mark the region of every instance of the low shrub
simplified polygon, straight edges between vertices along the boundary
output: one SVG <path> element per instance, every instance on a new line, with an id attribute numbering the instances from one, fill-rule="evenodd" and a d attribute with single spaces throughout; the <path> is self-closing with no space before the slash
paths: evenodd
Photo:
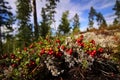
<path id="1" fill-rule="evenodd" d="M 117 65 L 118 64 L 113 63 L 111 59 L 110 58 L 105 56 L 106 55 L 107 55 L 106 51 L 101 47 L 98 45 L 96 45 L 96 43 L 94 40 L 86 41 L 83 35 L 82 35 L 77 38 L 71 37 L 67 40 L 64 38 L 51 38 L 53 39 L 48 38 L 44 39 L 40 38 L 39 42 L 35 42 L 33 43 L 28 47 L 26 48 L 25 46 L 24 50 L 19 50 L 19 49 L 9 55 L 2 55 L 2 59 L 0 60 L 0 64 L 3 64 L 0 66 L 1 70 L 0 75 L 0 79 L 15 80 L 97 80 L 95 79 L 102 80 L 104 77 L 104 80 L 119 80 L 119 71 Z"/>

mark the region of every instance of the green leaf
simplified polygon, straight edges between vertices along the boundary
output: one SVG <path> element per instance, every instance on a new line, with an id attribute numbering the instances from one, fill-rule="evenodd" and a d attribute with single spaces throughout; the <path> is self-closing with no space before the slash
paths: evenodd
<path id="1" fill-rule="evenodd" d="M 40 61 L 40 58 L 38 58 L 40 57 L 36 58 L 36 64 L 38 65 Z"/>

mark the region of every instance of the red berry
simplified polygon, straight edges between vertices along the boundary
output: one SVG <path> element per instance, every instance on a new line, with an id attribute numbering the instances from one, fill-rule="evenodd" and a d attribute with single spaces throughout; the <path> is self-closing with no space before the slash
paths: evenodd
<path id="1" fill-rule="evenodd" d="M 35 61 L 31 60 L 30 61 L 30 65 L 35 65 Z"/>
<path id="2" fill-rule="evenodd" d="M 95 41 L 93 40 L 92 40 L 89 42 L 95 45 Z"/>
<path id="3" fill-rule="evenodd" d="M 10 57 L 11 59 L 15 59 L 15 55 L 13 54 L 11 54 Z"/>
<path id="4" fill-rule="evenodd" d="M 24 51 L 27 51 L 27 49 L 28 48 L 24 47 Z"/>
<path id="5" fill-rule="evenodd" d="M 83 43 L 78 43 L 79 46 L 84 47 L 84 43 L 82 42 Z"/>
<path id="6" fill-rule="evenodd" d="M 54 52 L 52 48 L 50 48 L 48 52 L 49 55 L 52 55 Z"/>
<path id="7" fill-rule="evenodd" d="M 61 47 L 62 50 L 65 50 L 65 46 L 63 44 Z"/>
<path id="8" fill-rule="evenodd" d="M 93 51 L 96 55 L 96 50 L 94 50 Z"/>
<path id="9" fill-rule="evenodd" d="M 45 50 L 43 48 L 40 52 L 41 55 L 45 53 Z"/>
<path id="10" fill-rule="evenodd" d="M 98 50 L 99 52 L 103 52 L 104 49 L 103 48 L 99 48 Z"/>
<path id="11" fill-rule="evenodd" d="M 62 56 L 62 52 L 60 50 L 56 55 L 57 57 L 61 57 Z"/>
<path id="12" fill-rule="evenodd" d="M 52 51 L 49 51 L 48 54 L 51 55 L 55 52 Z"/>
<path id="13" fill-rule="evenodd" d="M 87 49 L 86 53 L 89 54 L 92 52 L 88 50 Z"/>
<path id="14" fill-rule="evenodd" d="M 60 45 L 59 44 L 57 48 L 60 49 Z"/>
<path id="15" fill-rule="evenodd" d="M 81 35 L 80 38 L 83 38 L 85 36 Z"/>
<path id="16" fill-rule="evenodd" d="M 94 50 L 89 54 L 93 57 L 96 55 L 96 50 Z"/>
<path id="17" fill-rule="evenodd" d="M 11 66 L 14 68 L 17 67 L 17 64 L 13 63 Z"/>
<path id="18" fill-rule="evenodd" d="M 56 43 L 60 43 L 60 40 L 58 39 L 57 38 Z"/>
<path id="19" fill-rule="evenodd" d="M 76 41 L 77 43 L 81 43 L 83 39 L 82 38 L 78 38 Z"/>
<path id="20" fill-rule="evenodd" d="M 8 57 L 8 56 L 9 55 L 5 54 L 1 57 L 4 59 Z"/>
<path id="21" fill-rule="evenodd" d="M 38 42 L 38 44 L 42 44 L 44 42 L 39 41 L 41 42 Z"/>
<path id="22" fill-rule="evenodd" d="M 72 55 L 73 51 L 73 50 L 74 49 L 70 48 L 67 53 L 70 55 Z"/>

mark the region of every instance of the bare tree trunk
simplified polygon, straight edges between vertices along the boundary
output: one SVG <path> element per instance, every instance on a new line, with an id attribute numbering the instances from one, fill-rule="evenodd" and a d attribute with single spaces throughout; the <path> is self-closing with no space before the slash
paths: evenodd
<path id="1" fill-rule="evenodd" d="M 33 18 L 34 22 L 34 27 L 35 33 L 34 31 L 35 37 L 37 40 L 39 35 L 37 34 L 39 34 L 38 31 L 38 30 L 37 17 L 37 15 L 36 4 L 36 0 L 33 0 L 32 4 L 33 6 L 33 16 L 34 20 Z"/>
<path id="2" fill-rule="evenodd" d="M 3 54 L 3 50 L 2 39 L 1 27 L 0 25 L 0 54 Z"/>

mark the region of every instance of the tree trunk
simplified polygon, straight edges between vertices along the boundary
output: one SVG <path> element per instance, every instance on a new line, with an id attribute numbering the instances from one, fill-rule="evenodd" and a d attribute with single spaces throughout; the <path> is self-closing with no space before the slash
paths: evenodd
<path id="1" fill-rule="evenodd" d="M 0 54 L 3 54 L 3 50 L 2 39 L 1 27 L 0 25 Z"/>
<path id="2" fill-rule="evenodd" d="M 33 3 L 33 14 L 34 26 L 34 31 L 35 29 L 34 34 L 36 39 L 38 39 L 38 35 L 39 37 L 38 33 L 39 35 L 38 30 L 37 17 L 36 4 L 36 0 L 33 0 L 32 5 Z"/>

